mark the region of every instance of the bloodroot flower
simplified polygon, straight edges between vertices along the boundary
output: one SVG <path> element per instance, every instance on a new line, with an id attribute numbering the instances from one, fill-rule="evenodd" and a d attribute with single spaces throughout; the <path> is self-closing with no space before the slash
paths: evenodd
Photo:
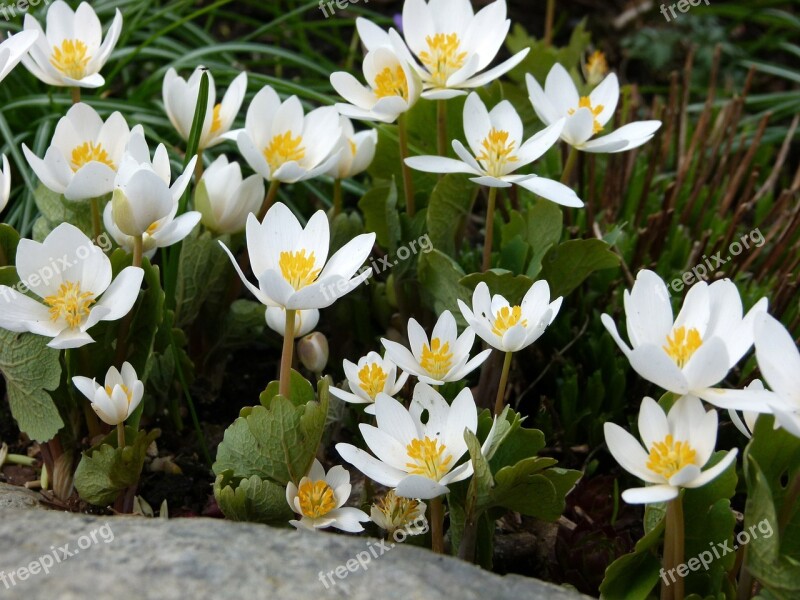
<path id="1" fill-rule="evenodd" d="M 338 465 L 331 468 L 327 474 L 319 461 L 315 459 L 308 475 L 302 478 L 298 486 L 291 482 L 288 483 L 286 494 L 287 501 L 292 510 L 302 516 L 299 520 L 291 520 L 290 523 L 298 529 L 303 528 L 312 530 L 332 527 L 348 532 L 356 533 L 365 530 L 360 523 L 370 521 L 369 516 L 359 509 L 343 506 L 349 498 L 351 492 L 350 475 L 346 469 Z"/>

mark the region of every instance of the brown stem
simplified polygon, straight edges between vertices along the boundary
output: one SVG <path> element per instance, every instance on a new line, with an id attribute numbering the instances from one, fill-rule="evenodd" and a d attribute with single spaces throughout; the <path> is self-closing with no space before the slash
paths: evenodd
<path id="1" fill-rule="evenodd" d="M 257 216 L 259 221 L 263 220 L 266 214 L 275 201 L 281 182 L 277 180 L 271 180 L 267 193 Z"/>
<path id="2" fill-rule="evenodd" d="M 194 174 L 195 178 L 195 186 L 198 185 L 204 173 L 203 150 L 198 150 L 197 155 Z"/>
<path id="3" fill-rule="evenodd" d="M 513 352 L 506 352 L 503 365 L 500 381 L 496 398 L 494 413 L 496 415 L 500 415 L 504 409 L 505 403 L 504 401 L 506 388 L 509 376 L 510 369 L 513 356 Z"/>
<path id="4" fill-rule="evenodd" d="M 132 262 L 132 266 L 141 268 L 143 257 L 143 236 L 138 236 L 134 238 L 134 249 Z"/>
<path id="5" fill-rule="evenodd" d="M 279 393 L 290 400 L 290 389 L 291 367 L 293 358 L 294 344 L 295 320 L 296 310 L 285 309 L 286 317 L 283 348 L 280 369 L 280 376 Z"/>
<path id="6" fill-rule="evenodd" d="M 334 218 L 342 212 L 343 196 L 342 184 L 342 180 L 338 178 L 334 179 L 333 198 L 333 214 Z"/>
<path id="7" fill-rule="evenodd" d="M 432 542 L 432 549 L 435 553 L 444 554 L 444 536 L 443 532 L 444 524 L 444 515 L 443 498 L 440 496 L 431 500 L 430 503 Z"/>
<path id="8" fill-rule="evenodd" d="M 447 157 L 447 100 L 437 100 L 437 149 L 440 156 Z"/>
<path id="9" fill-rule="evenodd" d="M 405 115 L 401 115 L 398 119 L 398 127 L 401 163 L 406 204 L 406 211 L 409 216 L 413 218 L 415 211 L 414 186 L 411 169 L 406 165 L 405 160 L 409 155 Z"/>
<path id="10" fill-rule="evenodd" d="M 550 46 L 552 42 L 555 7 L 555 0 L 547 0 L 545 23 L 545 29 L 543 41 L 546 47 Z"/>
<path id="11" fill-rule="evenodd" d="M 568 156 L 564 168 L 560 182 L 564 184 L 568 184 L 573 171 L 576 165 L 578 156 L 578 150 L 574 147 L 570 145 Z"/>
<path id="12" fill-rule="evenodd" d="M 482 271 L 485 272 L 491 268 L 491 253 L 493 244 L 494 228 L 494 215 L 498 188 L 494 187 L 489 187 L 489 196 L 487 208 L 485 238 L 483 252 Z"/>
<path id="13" fill-rule="evenodd" d="M 667 504 L 663 561 L 664 565 L 664 571 L 669 574 L 674 573 L 684 561 L 684 551 L 685 537 L 682 498 L 678 496 Z M 662 584 L 661 600 L 684 600 L 684 582 L 683 577 L 676 573 L 675 582 L 670 585 Z"/>
<path id="14" fill-rule="evenodd" d="M 102 234 L 101 221 L 99 203 L 99 198 L 93 198 L 90 200 L 92 224 L 94 239 L 97 242 Z"/>
<path id="15" fill-rule="evenodd" d="M 124 422 L 120 422 L 122 423 L 117 424 L 117 430 L 118 448 L 125 448 L 126 444 L 124 425 Z"/>
<path id="16" fill-rule="evenodd" d="M 72 100 L 73 104 L 78 104 L 81 100 L 81 91 L 80 87 L 71 87 L 71 92 Z"/>

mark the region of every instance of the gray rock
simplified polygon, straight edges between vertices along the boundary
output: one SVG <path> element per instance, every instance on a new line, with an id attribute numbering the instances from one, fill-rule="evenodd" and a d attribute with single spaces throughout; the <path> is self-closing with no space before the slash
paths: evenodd
<path id="1" fill-rule="evenodd" d="M 425 550 L 408 546 L 384 547 L 375 539 L 320 532 L 316 533 L 200 518 L 170 520 L 121 517 L 97 517 L 48 511 L 6 510 L 0 519 L 0 598 L 56 598 L 60 600 L 111 599 L 131 597 L 164 600 L 219 598 L 310 600 L 342 599 L 357 600 L 427 600 L 454 598 L 461 600 L 568 600 L 581 597 L 566 589 L 518 576 L 500 577 L 453 558 L 437 556 Z M 326 586 L 320 579 L 331 573 Z M 337 566 L 343 578 L 336 577 Z"/>
<path id="2" fill-rule="evenodd" d="M 25 488 L 2 483 L 0 483 L 0 512 L 10 509 L 30 509 L 38 507 L 39 503 L 37 494 Z"/>

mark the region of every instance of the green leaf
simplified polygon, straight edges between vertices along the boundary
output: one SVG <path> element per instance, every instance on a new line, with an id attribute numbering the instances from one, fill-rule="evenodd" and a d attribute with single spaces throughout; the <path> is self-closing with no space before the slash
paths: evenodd
<path id="1" fill-rule="evenodd" d="M 385 249 L 392 253 L 396 252 L 398 242 L 401 238 L 402 231 L 397 206 L 397 188 L 393 179 L 390 183 L 377 186 L 370 190 L 359 200 L 358 205 L 364 217 L 366 230 L 375 232 L 378 244 Z"/>
<path id="2" fill-rule="evenodd" d="M 311 383 L 298 372 L 292 369 L 290 373 L 290 396 L 292 403 L 297 406 L 301 406 L 316 400 L 314 389 Z M 260 396 L 260 402 L 264 407 L 269 408 L 271 403 L 279 394 L 280 381 L 274 381 L 269 383 L 265 390 Z"/>
<path id="3" fill-rule="evenodd" d="M 595 239 L 586 240 L 570 240 L 550 249 L 544 257 L 541 275 L 550 285 L 552 297 L 566 296 L 579 286 L 595 271 L 617 267 L 619 263 L 619 257 L 609 250 L 608 244 L 601 240 Z"/>
<path id="4" fill-rule="evenodd" d="M 109 437 L 98 446 L 84 453 L 75 473 L 74 484 L 81 498 L 85 501 L 98 506 L 106 506 L 112 503 L 121 491 L 135 484 L 139 479 L 148 447 L 160 434 L 160 430 L 154 430 L 149 433 L 142 431 L 136 432 L 133 428 L 126 427 L 127 446 L 121 449 L 116 446 L 116 431 L 112 431 Z"/>
<path id="5" fill-rule="evenodd" d="M 75 225 L 89 237 L 93 237 L 93 231 L 90 201 L 72 202 L 67 200 L 61 195 L 50 190 L 41 183 L 34 193 L 35 204 L 42 216 L 36 221 L 34 239 L 41 241 L 57 226 L 65 222 Z M 108 197 L 99 200 L 101 214 Z"/>
<path id="6" fill-rule="evenodd" d="M 179 259 L 175 303 L 175 314 L 178 327 L 182 327 L 195 321 L 203 304 L 212 294 L 216 296 L 224 292 L 232 269 L 229 258 L 220 246 L 218 239 L 213 237 L 209 231 L 200 235 L 192 234 L 184 240 Z M 224 236 L 221 240 L 229 244 L 229 238 Z"/>
<path id="7" fill-rule="evenodd" d="M 60 383 L 62 370 L 59 358 L 60 351 L 47 347 L 47 338 L 27 333 L 15 333 L 0 328 L 0 370 L 6 381 L 11 412 L 20 430 L 26 433 L 30 438 L 39 442 L 46 442 L 53 438 L 64 425 L 56 405 L 48 392 L 56 390 Z"/>
<path id="8" fill-rule="evenodd" d="M 15 263 L 16 251 L 20 238 L 20 236 L 14 228 L 4 223 L 0 223 L 0 267 L 4 267 Z"/>
<path id="9" fill-rule="evenodd" d="M 481 281 L 486 283 L 492 295 L 499 294 L 508 300 L 512 305 L 516 304 L 520 304 L 522 299 L 532 286 L 535 281 L 524 275 L 515 275 L 512 272 L 497 268 L 481 273 L 475 273 L 468 275 L 460 280 L 460 284 L 473 291 Z"/>
<path id="10" fill-rule="evenodd" d="M 218 475 L 214 484 L 214 495 L 220 508 L 226 517 L 233 521 L 242 521 L 262 523 L 269 525 L 278 526 L 287 524 L 294 514 L 287 504 L 285 488 L 270 481 L 261 479 L 257 475 L 253 475 L 248 478 L 236 478 L 231 470 L 226 470 Z"/>
<path id="11" fill-rule="evenodd" d="M 350 241 L 360 234 L 364 233 L 364 225 L 359 214 L 356 211 L 348 213 L 341 213 L 335 217 L 331 223 L 329 256 L 331 256 Z"/>
<path id="12" fill-rule="evenodd" d="M 527 241 L 533 250 L 533 255 L 529 263 L 526 275 L 534 280 L 542 270 L 542 261 L 548 251 L 560 241 L 563 229 L 563 212 L 557 205 L 549 201 L 537 200 L 536 204 L 529 208 L 526 214 Z"/>
<path id="13" fill-rule="evenodd" d="M 302 477 L 306 475 L 315 457 L 322 435 L 328 412 L 328 381 L 324 378 L 318 385 L 319 400 L 297 405 L 280 395 L 274 396 L 267 407 L 259 405 L 245 411 L 226 431 L 217 453 L 217 460 L 213 466 L 216 475 L 230 469 L 235 477 L 244 478 L 254 475 L 284 485 L 291 481 L 297 484 Z"/>
<path id="14" fill-rule="evenodd" d="M 469 181 L 468 176 L 457 174 L 447 174 L 437 183 L 430 198 L 427 214 L 427 225 L 430 238 L 435 248 L 447 255 L 456 258 L 457 237 L 470 213 L 477 185 Z"/>
<path id="15" fill-rule="evenodd" d="M 666 521 L 662 518 L 653 529 L 638 541 L 633 552 L 620 557 L 611 564 L 606 570 L 603 582 L 600 587 L 601 598 L 609 600 L 644 600 L 651 597 L 650 593 L 659 581 L 661 562 L 652 551 L 661 543 Z"/>
<path id="16" fill-rule="evenodd" d="M 471 291 L 461 283 L 464 273 L 460 266 L 451 258 L 439 250 L 435 249 L 419 256 L 418 273 L 420 283 L 433 299 L 434 311 L 439 314 L 446 310 L 450 310 L 458 322 L 465 325 L 457 303 L 458 298 L 469 302 Z"/>

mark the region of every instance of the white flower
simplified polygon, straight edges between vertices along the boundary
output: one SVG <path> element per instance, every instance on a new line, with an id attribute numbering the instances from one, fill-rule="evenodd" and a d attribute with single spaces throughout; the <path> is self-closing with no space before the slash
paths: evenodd
<path id="1" fill-rule="evenodd" d="M 559 297 L 551 303 L 549 286 L 546 281 L 542 280 L 534 283 L 523 299 L 521 305 L 512 307 L 505 298 L 499 295 L 491 296 L 487 284 L 480 281 L 473 294 L 472 310 L 459 298 L 458 303 L 464 318 L 480 338 L 495 348 L 503 352 L 518 352 L 536 341 L 553 321 L 560 309 L 563 298 Z"/>
<path id="2" fill-rule="evenodd" d="M 91 401 L 92 407 L 102 421 L 114 427 L 128 419 L 141 402 L 144 394 L 144 384 L 139 380 L 136 372 L 130 363 L 124 362 L 120 373 L 113 365 L 106 374 L 104 385 L 97 384 L 95 380 L 84 377 L 73 377 L 72 381 L 81 393 Z"/>
<path id="3" fill-rule="evenodd" d="M 246 229 L 248 251 L 253 271 L 258 281 L 258 287 L 249 282 L 228 248 L 220 242 L 247 288 L 265 305 L 304 310 L 326 308 L 351 291 L 372 274 L 370 267 L 354 278 L 356 272 L 367 258 L 375 242 L 375 233 L 362 234 L 354 238 L 328 259 L 330 244 L 330 230 L 328 218 L 323 211 L 317 211 L 304 228 L 288 207 L 279 202 L 270 208 L 261 224 L 253 213 L 248 218 Z"/>
<path id="4" fill-rule="evenodd" d="M 329 171 L 339 159 L 334 152 L 341 136 L 338 113 L 334 107 L 323 107 L 313 110 L 304 116 L 302 104 L 295 95 L 282 103 L 277 93 L 269 86 L 265 86 L 254 98 L 248 109 L 244 129 L 230 132 L 226 137 L 236 139 L 240 151 L 251 168 L 267 180 L 292 183 L 316 177 Z"/>
<path id="5" fill-rule="evenodd" d="M 199 141 L 198 150 L 204 150 L 225 141 L 224 134 L 228 133 L 243 102 L 247 86 L 247 74 L 243 72 L 233 80 L 220 103 L 216 103 L 216 89 L 213 74 L 202 66 L 198 66 L 188 81 L 179 76 L 173 68 L 168 69 L 163 80 L 162 96 L 166 112 L 173 126 L 184 140 L 188 140 L 191 130 L 199 96 L 202 73 L 207 73 L 209 82 L 207 106 L 202 132 Z"/>
<path id="6" fill-rule="evenodd" d="M 2 154 L 2 171 L 0 171 L 0 213 L 4 210 L 9 200 L 11 188 L 11 175 L 9 162 L 6 156 Z"/>
<path id="7" fill-rule="evenodd" d="M 115 111 L 105 122 L 92 107 L 84 103 L 76 103 L 58 123 L 50 145 L 43 159 L 39 158 L 23 143 L 22 147 L 25 157 L 41 182 L 49 189 L 73 201 L 85 200 L 102 196 L 113 191 L 114 180 L 131 133 L 123 116 Z"/>
<path id="8" fill-rule="evenodd" d="M 299 520 L 291 520 L 290 523 L 299 529 L 303 528 L 312 530 L 333 527 L 347 532 L 356 533 L 364 530 L 360 522 L 369 522 L 369 516 L 359 509 L 343 506 L 351 494 L 350 473 L 341 466 L 334 466 L 326 473 L 319 461 L 315 459 L 307 476 L 303 477 L 297 487 L 293 482 L 288 483 L 286 493 L 287 502 L 293 511 L 302 516 Z"/>
<path id="9" fill-rule="evenodd" d="M 475 333 L 471 327 L 467 327 L 459 337 L 456 322 L 450 311 L 444 311 L 440 316 L 433 330 L 430 341 L 422 326 L 412 317 L 408 323 L 408 334 L 411 351 L 399 343 L 386 339 L 381 340 L 386 350 L 386 357 L 404 371 L 417 377 L 419 381 L 434 385 L 440 385 L 446 382 L 456 382 L 463 379 L 486 360 L 491 352 L 491 348 L 483 351 L 470 360 L 469 354 L 475 341 Z"/>
<path id="10" fill-rule="evenodd" d="M 428 528 L 427 520 L 425 515 L 427 507 L 425 503 L 417 499 L 398 497 L 394 490 L 389 490 L 380 501 L 372 504 L 370 516 L 374 523 L 391 534 L 398 530 L 402 530 L 408 535 L 415 535 L 427 532 Z"/>
<path id="11" fill-rule="evenodd" d="M 603 153 L 621 152 L 638 147 L 650 140 L 661 125 L 659 120 L 639 121 L 627 124 L 611 133 L 596 139 L 591 139 L 597 134 L 601 132 L 613 117 L 619 98 L 619 84 L 615 74 L 611 73 L 587 96 L 580 96 L 571 76 L 561 64 L 556 63 L 547 75 L 544 91 L 529 73 L 526 77 L 530 99 L 539 118 L 548 125 L 566 118 L 566 123 L 561 133 L 561 139 L 575 148 L 586 152 Z"/>
<path id="12" fill-rule="evenodd" d="M 449 492 L 447 485 L 468 478 L 473 472 L 471 460 L 456 466 L 468 449 L 464 436 L 465 429 L 475 433 L 477 429 L 477 410 L 471 391 L 465 387 L 449 406 L 442 396 L 427 384 L 417 383 L 409 409 L 404 408 L 398 401 L 384 394 L 379 394 L 375 402 L 377 427 L 365 423 L 358 426 L 367 445 L 376 457 L 349 444 L 337 443 L 336 448 L 342 458 L 373 480 L 385 486 L 396 488 L 396 494 L 402 497 L 426 499 L 435 498 Z M 422 421 L 423 412 L 427 413 L 426 422 Z"/>
<path id="13" fill-rule="evenodd" d="M 301 338 L 297 343 L 296 348 L 297 356 L 304 367 L 316 375 L 321 375 L 327 365 L 329 358 L 329 344 L 326 336 L 319 332 L 313 332 Z"/>
<path id="14" fill-rule="evenodd" d="M 355 133 L 352 122 L 346 117 L 342 116 L 339 121 L 343 132 L 338 145 L 340 151 L 338 161 L 327 174 L 337 179 L 343 179 L 353 177 L 361 173 L 367 169 L 374 159 L 378 137 L 378 132 L 374 129 Z"/>
<path id="15" fill-rule="evenodd" d="M 375 401 L 378 394 L 382 393 L 392 397 L 399 393 L 409 377 L 408 373 L 401 373 L 398 378 L 396 365 L 390 360 L 382 358 L 378 353 L 373 351 L 358 360 L 357 365 L 345 359 L 342 364 L 351 393 L 334 387 L 329 388 L 330 393 L 341 400 L 356 404 L 367 404 L 365 412 L 369 414 L 375 414 Z"/>
<path id="16" fill-rule="evenodd" d="M 0 43 L 0 82 L 12 71 L 27 54 L 30 49 L 39 37 L 38 31 L 24 30 L 16 34 L 11 35 L 5 40 Z"/>
<path id="17" fill-rule="evenodd" d="M 206 228 L 218 234 L 235 234 L 244 230 L 248 215 L 259 210 L 265 194 L 263 178 L 256 173 L 243 180 L 240 166 L 236 161 L 229 163 L 225 155 L 220 155 L 205 171 L 195 190 L 195 207 L 202 215 L 201 221 Z"/>
<path id="18" fill-rule="evenodd" d="M 336 103 L 336 109 L 343 115 L 361 120 L 393 123 L 399 116 L 412 108 L 419 98 L 422 90 L 421 80 L 409 63 L 399 57 L 397 52 L 390 46 L 381 46 L 367 52 L 363 61 L 362 68 L 367 86 L 363 85 L 349 72 L 335 72 L 330 77 L 331 86 L 350 104 Z"/>
<path id="19" fill-rule="evenodd" d="M 624 500 L 631 504 L 664 502 L 676 498 L 681 488 L 698 488 L 711 481 L 722 473 L 736 459 L 737 449 L 730 450 L 721 461 L 706 470 L 702 470 L 713 454 L 716 443 L 718 427 L 718 416 L 716 410 L 706 412 L 701 401 L 696 397 L 684 396 L 675 403 L 667 415 L 654 399 L 645 397 L 641 405 L 638 422 L 639 433 L 644 443 L 644 448 L 632 435 L 616 424 L 606 422 L 604 428 L 606 442 L 612 455 L 623 468 L 637 477 L 653 485 L 625 490 L 622 494 Z"/>
<path id="20" fill-rule="evenodd" d="M 97 15 L 87 2 L 82 2 L 74 12 L 65 1 L 57 0 L 48 8 L 46 34 L 36 19 L 29 14 L 24 17 L 24 29 L 38 32 L 39 36 L 28 55 L 22 58 L 23 65 L 37 78 L 48 85 L 72 87 L 97 88 L 105 84 L 105 80 L 99 73 L 117 43 L 122 27 L 122 15 L 118 8 L 104 40 L 102 40 L 102 27 Z"/>
<path id="21" fill-rule="evenodd" d="M 728 412 L 732 422 L 737 429 L 746 437 L 751 439 L 759 414 L 760 413 L 753 411 L 742 411 L 741 418 L 736 410 L 729 409 Z M 748 390 L 757 390 L 762 391 L 765 389 L 761 380 L 757 379 L 743 389 Z M 777 420 L 775 423 L 776 428 L 779 426 Z"/>
<path id="22" fill-rule="evenodd" d="M 622 340 L 616 326 L 609 315 L 603 314 L 601 318 L 604 325 L 629 360 L 632 367 L 642 377 L 671 392 L 682 395 L 691 394 L 719 407 L 764 412 L 769 410 L 767 401 L 771 396 L 765 392 L 721 389 L 713 387 L 722 381 L 753 344 L 753 329 L 755 316 L 766 311 L 767 299 L 763 298 L 743 317 L 742 303 L 736 286 L 729 280 L 720 280 L 710 284 L 699 282 L 692 286 L 686 296 L 680 313 L 674 318 L 666 285 L 660 277 L 651 271 L 642 269 L 638 274 L 632 290 L 624 293 L 624 301 L 628 335 L 631 347 Z M 764 402 L 753 402 L 760 397 Z"/>
<path id="23" fill-rule="evenodd" d="M 19 242 L 16 259 L 16 269 L 21 280 L 41 302 L 33 299 L 7 286 L 0 286 L 0 327 L 15 332 L 28 332 L 52 338 L 48 346 L 58 349 L 77 348 L 94 341 L 87 331 L 100 321 L 115 321 L 128 314 L 137 299 L 144 273 L 141 268 L 127 267 L 112 281 L 112 269 L 110 259 L 88 237 L 71 224 L 63 223 L 53 230 L 42 243 L 24 239 Z"/>
<path id="24" fill-rule="evenodd" d="M 133 249 L 135 237 L 142 236 L 144 255 L 152 258 L 158 248 L 170 246 L 184 239 L 198 223 L 201 217 L 200 212 L 192 211 L 176 217 L 180 198 L 189 184 L 197 157 L 192 158 L 184 171 L 170 187 L 171 169 L 166 149 L 163 144 L 159 144 L 151 161 L 149 149 L 141 129 L 138 125 L 132 132 L 128 146 L 115 179 L 112 201 L 106 205 L 104 215 L 105 226 L 116 242 L 129 252 Z"/>
<path id="25" fill-rule="evenodd" d="M 425 172 L 440 173 L 467 173 L 475 176 L 470 179 L 477 184 L 492 187 L 508 187 L 515 184 L 556 203 L 572 207 L 582 207 L 583 203 L 572 189 L 559 182 L 530 174 L 513 174 L 546 153 L 557 141 L 564 123 L 562 118 L 523 143 L 523 124 L 518 114 L 509 101 L 501 101 L 490 113 L 476 93 L 471 93 L 466 101 L 463 114 L 464 130 L 472 155 L 457 139 L 451 143 L 460 160 L 438 156 L 419 156 L 407 158 L 405 162 L 411 168 Z"/>
<path id="26" fill-rule="evenodd" d="M 295 314 L 295 326 L 294 339 L 304 336 L 313 330 L 319 322 L 320 312 L 316 309 L 310 309 L 308 310 L 298 310 Z M 270 329 L 282 336 L 285 335 L 286 316 L 284 307 L 268 306 L 265 312 L 266 323 Z"/>
<path id="27" fill-rule="evenodd" d="M 465 94 L 465 89 L 476 88 L 492 82 L 519 64 L 528 53 L 529 49 L 524 49 L 496 67 L 485 70 L 493 61 L 504 44 L 510 27 L 505 0 L 497 0 L 474 14 L 470 0 L 431 0 L 428 4 L 423 0 L 405 0 L 402 17 L 404 39 L 414 56 L 406 59 L 416 67 L 425 85 L 424 99 L 446 99 Z M 372 23 L 363 18 L 357 20 L 358 31 L 362 41 L 368 50 L 388 43 L 388 34 Z"/>
<path id="28" fill-rule="evenodd" d="M 758 316 L 755 327 L 755 344 L 757 361 L 764 378 L 774 392 L 773 407 L 776 423 L 796 437 L 800 437 L 800 352 L 788 330 L 777 320 L 765 313 Z"/>

